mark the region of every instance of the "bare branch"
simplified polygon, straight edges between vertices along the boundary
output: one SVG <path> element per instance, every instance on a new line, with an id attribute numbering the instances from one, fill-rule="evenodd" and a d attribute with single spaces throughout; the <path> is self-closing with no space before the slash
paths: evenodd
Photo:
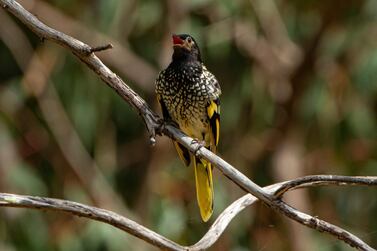
<path id="1" fill-rule="evenodd" d="M 91 52 L 92 48 L 88 45 L 57 30 L 51 28 L 44 24 L 15 1 L 11 0 L 1 0 L 2 6 L 14 15 L 34 32 L 42 39 L 50 40 L 70 50 L 82 61 L 87 64 L 87 66 L 99 75 L 102 80 L 112 88 L 127 102 L 140 114 L 144 121 L 150 134 L 154 139 L 155 135 L 155 128 L 158 128 L 159 124 L 157 123 L 158 117 L 148 106 L 144 100 L 139 96 L 114 73 L 109 68 L 103 64 L 101 60 Z"/>
<path id="2" fill-rule="evenodd" d="M 68 213 L 73 215 L 87 218 L 106 223 L 142 239 L 155 246 L 169 250 L 189 250 L 191 251 L 208 249 L 215 243 L 224 231 L 232 219 L 244 209 L 258 201 L 258 198 L 250 194 L 245 195 L 234 202 L 223 211 L 218 217 L 205 235 L 195 244 L 189 247 L 179 245 L 129 219 L 125 217 L 110 211 L 70 201 L 40 197 L 0 193 L 0 207 L 10 207 L 31 208 L 41 210 L 48 210 Z M 335 186 L 354 185 L 377 185 L 377 177 L 356 177 L 325 175 L 318 175 L 314 176 L 308 176 L 272 185 L 262 188 L 272 194 L 278 194 L 282 195 L 286 192 L 296 189 L 318 186 L 337 185 Z M 333 225 L 311 216 L 305 215 L 302 217 L 307 217 L 308 224 L 316 224 L 319 230 L 325 229 L 337 235 L 341 239 L 347 238 L 355 240 L 355 246 L 362 250 L 373 250 L 355 236 L 348 232 Z M 296 213 L 303 214 L 293 208 Z"/>
<path id="3" fill-rule="evenodd" d="M 106 210 L 70 201 L 32 196 L 27 196 L 3 193 L 0 193 L 0 207 L 14 207 L 31 208 L 41 210 L 46 210 L 64 212 L 77 216 L 87 218 L 106 223 L 129 233 L 153 245 L 166 250 L 181 251 L 186 249 L 178 244 L 173 242 L 168 239 L 129 219 L 113 212 Z"/>
<path id="4" fill-rule="evenodd" d="M 313 175 L 311 176 L 307 176 L 292 180 L 281 183 L 282 184 L 277 190 L 273 192 L 276 197 L 280 197 L 288 191 L 293 190 L 299 188 L 330 185 L 343 186 L 358 186 L 362 185 L 367 186 L 377 186 L 377 176 L 352 176 L 330 175 Z"/>
<path id="5" fill-rule="evenodd" d="M 361 250 L 370 251 L 376 250 L 368 245 L 356 236 L 341 228 L 318 218 L 304 213 L 290 206 L 283 201 L 277 198 L 274 194 L 274 192 L 261 188 L 232 166 L 222 159 L 197 143 L 192 143 L 192 139 L 173 127 L 169 130 L 175 130 L 180 137 L 176 139 L 174 135 L 168 135 L 169 137 L 173 137 L 181 143 L 192 151 L 190 147 L 194 146 L 195 150 L 193 151 L 201 157 L 204 158 L 212 163 L 226 176 L 243 189 L 250 193 L 265 203 L 271 208 L 296 221 L 306 226 L 320 231 L 328 233 L 345 242 L 352 247 L 355 247 Z M 288 184 L 288 190 L 293 189 L 294 184 Z M 377 177 L 369 177 L 376 181 Z M 305 180 L 298 182 L 305 183 Z M 242 203 L 240 203 L 240 208 L 242 208 Z M 341 176 L 332 176 L 336 178 Z M 315 182 L 315 179 L 311 181 L 309 182 Z"/>
<path id="6" fill-rule="evenodd" d="M 1 5 L 15 16 L 39 36 L 43 39 L 50 40 L 61 45 L 71 51 L 103 80 L 106 84 L 112 88 L 128 103 L 136 110 L 143 120 L 148 130 L 151 139 L 151 143 L 155 143 L 155 137 L 156 133 L 163 133 L 179 142 L 192 152 L 214 164 L 220 171 L 239 186 L 259 199 L 271 208 L 304 225 L 323 232 L 326 232 L 361 250 L 365 250 L 369 251 L 374 250 L 357 237 L 342 229 L 317 218 L 303 213 L 293 208 L 275 196 L 271 191 L 262 188 L 249 179 L 235 168 L 219 157 L 199 144 L 176 128 L 172 126 L 163 124 L 162 119 L 151 110 L 146 102 L 127 85 L 114 73 L 97 57 L 92 52 L 92 48 L 88 45 L 59 31 L 53 29 L 44 24 L 35 17 L 14 0 L 0 0 Z M 153 242 L 157 239 L 147 238 L 147 241 L 157 246 L 162 245 Z M 143 226 L 137 225 L 133 226 L 138 228 Z M 46 208 L 53 208 L 53 207 L 46 205 Z"/>
<path id="7" fill-rule="evenodd" d="M 354 177 L 346 176 L 324 175 L 314 175 L 312 176 L 307 176 L 271 185 L 264 187 L 263 189 L 277 196 L 283 196 L 286 192 L 297 189 L 306 188 L 317 186 L 325 186 L 332 185 L 337 186 L 356 185 L 377 186 L 377 177 Z M 208 248 L 214 244 L 224 231 L 233 218 L 244 209 L 258 201 L 257 198 L 250 194 L 246 194 L 234 202 L 223 211 L 218 217 L 207 232 L 200 241 L 190 247 L 193 250 L 203 250 Z M 355 236 L 343 230 L 343 232 L 339 238 L 346 238 L 342 235 L 351 235 L 353 239 L 361 241 Z M 323 221 L 328 229 L 332 229 L 335 232 L 334 226 Z M 369 246 L 364 246 L 365 250 L 368 250 Z M 318 220 L 317 218 L 310 216 L 316 220 Z"/>

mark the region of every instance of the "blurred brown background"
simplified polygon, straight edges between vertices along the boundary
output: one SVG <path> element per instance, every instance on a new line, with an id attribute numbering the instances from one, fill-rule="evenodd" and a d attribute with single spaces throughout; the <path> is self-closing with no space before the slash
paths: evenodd
<path id="1" fill-rule="evenodd" d="M 222 118 L 220 155 L 261 186 L 309 174 L 377 175 L 377 0 L 321 1 L 223 0 L 167 1 L 145 0 L 49 0 L 21 0 L 21 4 L 49 25 L 95 46 L 112 42 L 115 48 L 97 55 L 158 111 L 154 91 L 154 78 L 171 61 L 171 33 L 190 33 L 198 40 L 207 67 L 216 75 L 222 87 Z M 182 166 L 168 138 L 160 137 L 155 148 L 149 146 L 145 128 L 137 114 L 71 53 L 47 41 L 40 40 L 4 10 L 0 10 L 0 191 L 68 199 L 108 209 L 123 214 L 181 244 L 193 244 L 205 233 L 211 223 L 202 224 L 196 204 L 193 171 Z M 0 210 L 0 250 L 6 251 L 157 250 L 144 242 L 106 225 L 61 214 L 9 208 Z M 239 214 L 211 250 L 238 251 L 255 250 L 332 251 L 352 249 L 339 241 L 297 224 L 258 203 Z M 372 246 L 377 247 L 377 193 L 375 188 L 345 187 L 324 187 L 291 192 L 285 199 L 299 209 L 322 218 L 353 232 Z M 245 193 L 215 170 L 215 210 L 212 221 L 227 205 Z"/>

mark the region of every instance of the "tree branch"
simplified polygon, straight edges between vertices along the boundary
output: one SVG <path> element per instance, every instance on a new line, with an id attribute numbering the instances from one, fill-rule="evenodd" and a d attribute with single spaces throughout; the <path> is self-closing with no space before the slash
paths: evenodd
<path id="1" fill-rule="evenodd" d="M 92 52 L 93 48 L 90 46 L 78 40 L 52 28 L 47 26 L 26 10 L 18 3 L 12 0 L 1 0 L 0 2 L 3 8 L 9 11 L 28 27 L 31 30 L 35 33 L 43 40 L 47 39 L 56 43 L 68 49 L 82 61 L 91 69 L 108 85 L 113 89 L 128 103 L 137 111 L 142 118 L 151 136 L 152 141 L 155 142 L 155 130 L 160 127 L 159 118 L 149 107 L 143 99 L 138 95 L 114 73 Z"/>
<path id="2" fill-rule="evenodd" d="M 31 208 L 41 210 L 46 210 L 64 212 L 77 216 L 95 220 L 109 224 L 117 228 L 127 232 L 157 247 L 167 250 L 181 251 L 186 249 L 178 244 L 160 235 L 137 223 L 127 218 L 113 212 L 106 210 L 70 201 L 42 197 L 18 195 L 14 194 L 0 193 L 0 207 L 12 207 Z"/>
<path id="3" fill-rule="evenodd" d="M 91 69 L 109 86 L 113 89 L 128 103 L 136 110 L 143 120 L 150 135 L 151 144 L 155 144 L 155 137 L 156 133 L 162 133 L 179 142 L 192 152 L 214 164 L 222 173 L 243 189 L 262 201 L 271 208 L 302 224 L 317 230 L 328 233 L 361 250 L 374 250 L 357 237 L 338 227 L 312 216 L 303 213 L 291 207 L 284 202 L 277 196 L 267 189 L 262 188 L 249 179 L 235 168 L 219 157 L 199 144 L 176 128 L 172 126 L 163 124 L 162 119 L 151 110 L 146 102 L 127 85 L 114 73 L 93 53 L 92 47 L 78 40 L 45 25 L 14 0 L 0 0 L 1 5 L 27 26 L 43 40 L 45 39 L 50 40 L 68 49 Z M 129 222 L 124 226 L 131 226 L 133 228 L 124 227 L 124 230 L 129 232 L 136 231 L 134 235 L 139 237 L 157 246 L 172 250 L 181 250 L 181 246 L 174 246 L 171 241 L 164 239 L 164 246 L 160 242 L 156 244 L 155 232 L 150 238 L 139 234 L 138 230 L 142 229 L 151 232 L 151 231 L 137 224 L 133 224 L 127 225 Z M 15 197 L 16 201 L 22 204 L 31 206 L 36 197 Z M 74 208 L 66 208 L 62 202 L 61 206 L 68 212 L 77 213 L 75 205 L 80 205 L 84 211 L 90 209 L 90 207 L 75 203 L 71 205 Z M 46 203 L 44 207 L 50 209 L 57 209 L 50 204 Z M 290 184 L 283 191 L 289 190 L 296 184 Z M 103 217 L 94 219 L 104 221 L 105 215 Z M 8 204 L 13 201 L 7 197 Z M 84 215 L 90 216 L 92 214 L 89 213 Z M 22 200 L 25 198 L 29 198 L 29 200 Z M 40 198 L 42 203 L 45 200 Z M 301 181 L 302 185 L 306 181 Z"/>
<path id="4" fill-rule="evenodd" d="M 363 185 L 370 186 L 377 185 L 377 177 L 353 177 L 345 176 L 323 175 L 314 175 L 312 176 L 307 176 L 271 185 L 264 187 L 263 189 L 277 196 L 282 196 L 287 192 L 292 190 L 317 186 L 323 186 L 332 185 L 336 186 L 355 185 Z M 207 232 L 202 238 L 202 239 L 192 246 L 193 250 L 201 250 L 209 248 L 221 235 L 233 218 L 244 209 L 258 201 L 256 197 L 250 194 L 246 194 L 234 202 L 221 213 Z M 331 224 L 327 227 L 330 229 L 332 228 Z M 353 238 L 358 239 L 355 235 Z"/>
<path id="5" fill-rule="evenodd" d="M 354 186 L 358 185 L 358 186 L 362 185 L 367 186 L 377 186 L 377 176 L 352 176 L 330 175 L 310 175 L 312 176 L 307 176 L 292 180 L 280 183 L 281 185 L 273 192 L 276 197 L 280 197 L 288 191 L 293 190 L 299 188 L 309 187 L 330 185 L 343 186 Z"/>
<path id="6" fill-rule="evenodd" d="M 18 195 L 14 194 L 0 193 L 0 207 L 10 207 L 31 208 L 41 210 L 46 210 L 69 213 L 70 214 L 106 223 L 131 234 L 150 243 L 155 246 L 168 250 L 189 250 L 191 251 L 208 249 L 216 242 L 233 218 L 241 212 L 242 210 L 258 201 L 258 198 L 250 194 L 245 195 L 234 202 L 223 211 L 218 217 L 204 236 L 195 244 L 189 247 L 180 245 L 156 233 L 125 217 L 110 211 L 70 201 L 42 197 Z M 338 186 L 353 185 L 366 185 L 368 186 L 377 185 L 377 177 L 356 177 L 325 175 L 317 175 L 313 176 L 307 176 L 296 179 L 267 186 L 262 188 L 272 194 L 279 194 L 280 197 L 285 193 L 292 190 L 317 186 L 321 186 L 334 185 Z M 339 234 L 338 238 L 352 238 L 360 241 L 360 246 L 356 246 L 363 250 L 368 250 L 357 237 L 335 226 L 320 220 L 316 224 L 323 224 L 334 233 Z M 319 220 L 315 218 L 309 220 L 311 221 Z"/>

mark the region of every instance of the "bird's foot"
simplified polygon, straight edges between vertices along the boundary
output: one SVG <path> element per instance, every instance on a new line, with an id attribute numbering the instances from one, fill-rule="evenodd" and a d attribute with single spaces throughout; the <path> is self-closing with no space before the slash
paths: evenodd
<path id="1" fill-rule="evenodd" d="M 172 126 L 176 128 L 179 128 L 178 124 L 174 121 L 170 119 L 159 119 L 158 122 L 158 129 L 157 134 L 161 136 L 163 135 L 164 131 L 165 131 L 167 126 Z"/>
<path id="2" fill-rule="evenodd" d="M 201 147 L 205 147 L 205 141 L 200 141 L 202 140 L 196 139 L 195 138 L 191 141 L 191 145 L 196 145 L 195 148 L 194 153 L 196 157 L 198 155 L 198 151 L 199 151 Z"/>

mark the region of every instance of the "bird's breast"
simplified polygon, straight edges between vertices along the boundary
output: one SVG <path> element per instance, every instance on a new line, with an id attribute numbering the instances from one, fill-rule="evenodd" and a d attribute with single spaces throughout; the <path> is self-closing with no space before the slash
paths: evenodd
<path id="1" fill-rule="evenodd" d="M 162 96 L 170 115 L 175 122 L 177 122 L 181 129 L 183 131 L 190 136 L 200 139 L 202 138 L 202 133 L 205 132 L 208 127 L 208 124 L 206 110 L 207 101 L 204 94 L 204 91 L 188 86 L 179 86 L 181 87 L 174 86 L 170 90 L 165 92 Z"/>

